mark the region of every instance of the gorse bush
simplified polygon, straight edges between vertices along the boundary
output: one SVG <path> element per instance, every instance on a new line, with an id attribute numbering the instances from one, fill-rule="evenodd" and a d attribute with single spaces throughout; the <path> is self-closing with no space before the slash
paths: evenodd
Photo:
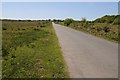
<path id="1" fill-rule="evenodd" d="M 99 23 L 113 23 L 116 18 L 120 16 L 118 14 L 117 16 L 113 15 L 111 16 L 107 15 L 105 16 L 104 16 L 95 20 L 94 21 L 94 22 Z"/>
<path id="2" fill-rule="evenodd" d="M 69 26 L 74 20 L 70 18 L 68 18 L 64 20 L 64 25 Z"/>
<path id="3" fill-rule="evenodd" d="M 120 15 L 118 16 L 117 16 L 113 22 L 114 25 L 120 25 Z"/>

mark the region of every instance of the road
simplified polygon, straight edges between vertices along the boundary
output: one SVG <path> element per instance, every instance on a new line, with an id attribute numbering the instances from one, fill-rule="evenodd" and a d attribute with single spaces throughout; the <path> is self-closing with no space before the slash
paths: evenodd
<path id="1" fill-rule="evenodd" d="M 118 76 L 118 44 L 102 39 L 98 37 L 93 36 L 73 29 L 56 24 L 53 23 L 53 26 L 55 30 L 61 47 L 63 54 L 65 60 L 68 66 L 68 68 L 70 75 L 71 78 L 117 78 Z"/>

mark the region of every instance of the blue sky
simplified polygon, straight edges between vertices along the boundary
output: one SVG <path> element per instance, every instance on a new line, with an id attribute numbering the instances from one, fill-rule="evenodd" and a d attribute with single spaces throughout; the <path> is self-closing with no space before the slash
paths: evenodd
<path id="1" fill-rule="evenodd" d="M 113 15 L 118 14 L 118 3 L 116 2 L 3 2 L 2 5 L 2 18 L 13 19 L 59 19 L 72 18 L 78 20 L 79 20 L 83 17 L 84 17 L 89 20 L 93 20 L 99 17 L 101 17 L 105 15 Z"/>

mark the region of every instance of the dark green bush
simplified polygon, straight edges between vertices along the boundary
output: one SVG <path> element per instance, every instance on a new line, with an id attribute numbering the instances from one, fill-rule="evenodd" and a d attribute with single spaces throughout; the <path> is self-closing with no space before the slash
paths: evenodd
<path id="1" fill-rule="evenodd" d="M 64 25 L 69 26 L 74 20 L 70 18 L 68 18 L 64 20 Z"/>
<path id="2" fill-rule="evenodd" d="M 7 28 L 3 27 L 2 30 L 7 30 Z"/>

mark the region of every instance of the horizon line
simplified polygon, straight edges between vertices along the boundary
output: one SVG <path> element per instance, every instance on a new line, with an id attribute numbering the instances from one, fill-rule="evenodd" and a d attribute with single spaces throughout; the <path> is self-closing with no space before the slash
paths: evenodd
<path id="1" fill-rule="evenodd" d="M 56 20 L 63 20 L 68 19 L 66 18 L 62 19 L 58 18 L 53 18 L 41 19 L 22 19 L 10 18 L 0 18 L 0 20 L 5 20 L 3 19 L 10 20 L 50 20 L 48 19 L 53 20 L 55 19 Z M 86 18 L 87 21 L 93 21 L 99 18 L 104 17 L 102 16 L 100 17 L 98 17 L 92 20 L 88 20 L 86 17 L 81 17 L 80 19 L 76 19 L 69 17 L 68 18 L 70 18 L 74 20 L 80 21 L 81 19 L 82 18 Z M 111 15 L 103 15 L 106 16 L 115 16 L 120 15 L 120 14 L 115 14 Z"/>

